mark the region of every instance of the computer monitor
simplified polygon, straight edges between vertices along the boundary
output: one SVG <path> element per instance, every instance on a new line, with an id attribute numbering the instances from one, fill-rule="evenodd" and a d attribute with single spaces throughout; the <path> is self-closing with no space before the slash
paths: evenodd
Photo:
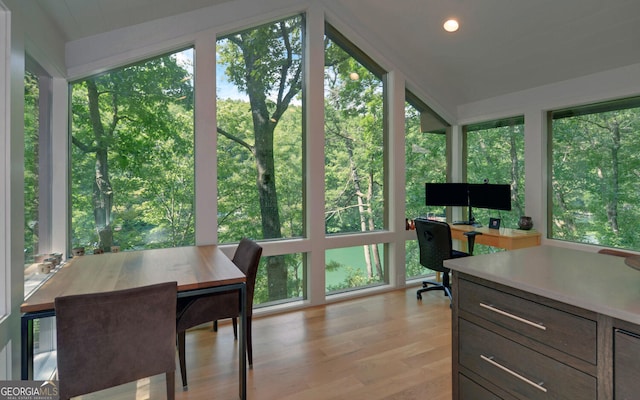
<path id="1" fill-rule="evenodd" d="M 511 211 L 511 188 L 509 184 L 468 184 L 469 198 L 469 207 Z"/>
<path id="2" fill-rule="evenodd" d="M 478 225 L 475 221 L 472 208 L 481 208 L 511 211 L 511 189 L 509 184 L 490 184 L 486 183 L 480 184 L 456 183 L 425 183 L 425 204 L 428 206 L 455 206 L 468 207 L 468 219 L 465 221 L 458 221 L 453 224 Z"/>
<path id="3" fill-rule="evenodd" d="M 468 184 L 464 183 L 425 183 L 425 202 L 426 206 L 468 206 Z"/>

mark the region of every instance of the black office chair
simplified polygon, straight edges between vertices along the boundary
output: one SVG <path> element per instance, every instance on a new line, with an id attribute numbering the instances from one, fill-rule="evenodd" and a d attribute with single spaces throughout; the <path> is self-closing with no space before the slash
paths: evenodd
<path id="1" fill-rule="evenodd" d="M 414 221 L 417 234 L 420 252 L 420 264 L 428 269 L 444 273 L 442 282 L 427 281 L 423 281 L 423 287 L 417 291 L 417 299 L 421 300 L 423 292 L 434 290 L 443 290 L 451 301 L 451 289 L 449 275 L 450 270 L 443 265 L 443 260 L 470 256 L 470 254 L 458 251 L 452 248 L 452 241 L 450 228 L 447 223 L 423 218 L 416 218 Z"/>

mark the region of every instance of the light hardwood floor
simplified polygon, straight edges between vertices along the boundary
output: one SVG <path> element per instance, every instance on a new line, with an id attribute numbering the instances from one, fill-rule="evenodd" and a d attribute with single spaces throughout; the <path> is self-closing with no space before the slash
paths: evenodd
<path id="1" fill-rule="evenodd" d="M 415 299 L 416 287 L 304 310 L 253 319 L 254 367 L 248 372 L 247 395 L 250 400 L 351 399 L 355 400 L 410 399 L 451 400 L 451 313 L 448 300 L 438 291 L 424 293 L 422 303 Z M 221 324 L 218 333 L 212 332 L 210 325 L 187 332 L 187 367 L 189 382 L 189 391 L 182 391 L 180 373 L 176 371 L 176 399 L 238 399 L 237 362 L 237 342 L 234 342 L 230 324 Z M 83 397 L 83 399 L 164 399 L 164 376 L 158 376 Z"/>

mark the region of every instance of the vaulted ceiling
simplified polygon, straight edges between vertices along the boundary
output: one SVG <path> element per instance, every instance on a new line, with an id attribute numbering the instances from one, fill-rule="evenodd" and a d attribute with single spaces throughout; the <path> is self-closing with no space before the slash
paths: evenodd
<path id="1" fill-rule="evenodd" d="M 337 0 L 318 0 L 365 39 L 401 69 L 408 79 L 453 106 L 625 66 L 640 63 L 640 0 Z M 250 6 L 252 1 L 263 2 L 272 0 L 29 0 L 36 2 L 52 18 L 69 41 L 148 21 L 202 8 L 227 3 Z M 447 33 L 441 28 L 445 19 L 454 16 L 461 22 L 457 33 Z"/>

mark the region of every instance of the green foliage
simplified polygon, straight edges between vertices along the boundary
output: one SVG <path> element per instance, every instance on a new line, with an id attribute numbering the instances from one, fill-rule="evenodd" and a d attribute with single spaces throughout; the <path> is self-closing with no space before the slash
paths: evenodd
<path id="1" fill-rule="evenodd" d="M 327 285 L 326 292 L 338 292 L 347 289 L 369 286 L 381 283 L 381 279 L 378 277 L 371 277 L 364 273 L 362 269 L 351 266 L 338 263 L 334 268 L 339 269 L 346 273 L 346 277 L 344 281 L 338 284 L 332 285 Z"/>
<path id="2" fill-rule="evenodd" d="M 441 218 L 445 218 L 445 208 L 432 207 L 426 208 L 425 203 L 425 190 L 424 183 L 429 182 L 446 182 L 447 159 L 446 154 L 446 135 L 440 134 L 421 132 L 420 121 L 420 112 L 408 103 L 405 103 L 405 162 L 406 198 L 405 205 L 407 218 L 412 219 L 429 213 Z"/>
<path id="3" fill-rule="evenodd" d="M 516 228 L 520 216 L 525 215 L 524 194 L 525 177 L 524 172 L 524 124 L 513 124 L 513 125 L 477 130 L 468 132 L 467 137 L 468 154 L 467 159 L 467 182 L 472 183 L 482 183 L 486 178 L 489 183 L 500 184 L 511 184 L 512 202 L 512 211 L 502 211 L 473 208 L 475 220 L 486 226 L 490 217 L 501 219 L 501 227 Z M 483 253 L 480 248 L 478 254 Z"/>
<path id="4" fill-rule="evenodd" d="M 25 262 L 30 264 L 33 260 L 33 255 L 39 253 L 39 214 L 38 210 L 39 204 L 39 124 L 39 98 L 40 94 L 38 84 L 38 77 L 26 70 L 24 85 L 24 185 L 25 189 L 24 202 L 24 219 L 25 223 L 24 232 Z"/>
<path id="5" fill-rule="evenodd" d="M 72 225 L 72 245 L 103 247 L 111 244 L 120 245 L 122 250 L 181 246 L 195 243 L 193 207 L 194 185 L 193 91 L 190 66 L 181 64 L 177 53 L 122 68 L 72 84 L 72 161 L 71 165 Z M 181 55 L 189 55 L 193 51 L 187 50 Z M 106 216 L 105 226 L 101 219 Z"/>
<path id="6" fill-rule="evenodd" d="M 327 40 L 325 56 L 325 198 L 326 232 L 330 234 L 385 229 L 384 212 L 384 126 L 383 85 L 381 80 L 331 40 Z"/>
<path id="7" fill-rule="evenodd" d="M 553 121 L 553 161 L 552 195 L 553 203 L 552 238 L 636 250 L 640 249 L 640 243 L 635 230 L 640 215 L 637 205 L 640 201 L 640 182 L 637 172 L 640 168 L 640 143 L 637 139 L 640 128 L 640 108 L 630 108 L 557 119 Z"/>

